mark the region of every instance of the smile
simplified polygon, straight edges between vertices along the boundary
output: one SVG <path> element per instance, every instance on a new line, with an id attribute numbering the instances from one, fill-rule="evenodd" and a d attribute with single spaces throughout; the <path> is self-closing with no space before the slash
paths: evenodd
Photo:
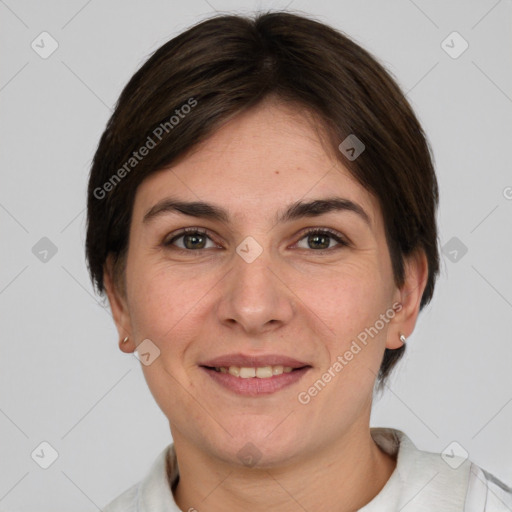
<path id="1" fill-rule="evenodd" d="M 222 367 L 214 367 L 215 371 L 226 374 L 227 373 L 235 377 L 242 378 L 242 379 L 253 378 L 265 379 L 270 378 L 276 375 L 280 375 L 284 373 L 289 373 L 292 371 L 292 367 L 280 365 L 276 365 L 274 366 L 248 367 L 229 366 L 229 367 L 220 366 Z"/>
<path id="2" fill-rule="evenodd" d="M 239 367 L 235 366 L 223 367 L 216 367 L 200 366 L 210 379 L 222 389 L 227 390 L 238 395 L 253 397 L 272 394 L 291 386 L 301 380 L 305 373 L 309 371 L 312 367 L 310 365 L 298 368 L 285 367 L 281 365 L 274 366 L 252 367 Z"/>

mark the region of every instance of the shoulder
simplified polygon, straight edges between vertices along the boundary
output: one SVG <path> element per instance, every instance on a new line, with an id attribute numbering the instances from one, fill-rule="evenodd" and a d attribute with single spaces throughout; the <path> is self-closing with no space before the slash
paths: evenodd
<path id="1" fill-rule="evenodd" d="M 136 497 L 138 492 L 138 488 L 140 484 L 135 484 L 109 503 L 103 508 L 103 512 L 135 512 Z"/>
<path id="2" fill-rule="evenodd" d="M 103 512 L 170 512 L 179 511 L 175 503 L 169 481 L 170 478 L 173 483 L 178 479 L 178 469 L 173 445 L 171 444 L 161 451 L 142 480 L 129 488 L 103 508 Z"/>
<path id="3" fill-rule="evenodd" d="M 469 478 L 465 512 L 508 512 L 512 511 L 512 488 L 507 485 L 490 473 L 472 462 Z"/>
<path id="4" fill-rule="evenodd" d="M 430 469 L 434 479 L 428 484 L 439 503 L 451 504 L 455 509 L 462 503 L 464 512 L 512 512 L 512 489 L 492 474 L 479 466 L 469 459 L 446 453 L 435 453 L 418 450 L 412 447 L 410 440 L 405 440 L 405 444 L 408 444 L 409 462 L 409 469 L 413 475 L 423 475 L 422 482 Z"/>
<path id="5" fill-rule="evenodd" d="M 386 502 L 392 500 L 396 501 L 397 510 L 410 504 L 410 510 L 433 510 L 475 512 L 512 512 L 512 489 L 466 457 L 457 456 L 453 451 L 440 453 L 431 452 L 418 449 L 408 436 L 403 431 L 387 428 L 372 429 L 372 436 L 379 446 L 389 454 L 397 454 L 397 468 L 382 493 Z"/>

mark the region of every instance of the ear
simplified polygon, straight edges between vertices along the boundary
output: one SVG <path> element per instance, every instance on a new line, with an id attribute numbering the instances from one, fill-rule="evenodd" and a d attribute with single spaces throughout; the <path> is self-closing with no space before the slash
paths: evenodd
<path id="1" fill-rule="evenodd" d="M 396 313 L 389 325 L 386 348 L 391 349 L 397 349 L 404 344 L 399 340 L 402 333 L 406 338 L 413 332 L 419 312 L 421 300 L 428 278 L 428 262 L 425 253 L 422 249 L 418 249 L 405 259 L 405 281 L 402 287 L 397 290 L 396 298 L 396 302 L 400 303 L 401 307 L 395 309 Z"/>
<path id="2" fill-rule="evenodd" d="M 132 353 L 136 348 L 134 341 L 132 338 L 131 320 L 125 294 L 120 291 L 114 280 L 113 263 L 113 256 L 109 254 L 104 265 L 104 272 L 103 276 L 104 286 L 107 295 L 114 320 L 120 338 L 119 345 L 120 350 L 127 353 Z M 127 342 L 123 343 L 123 340 L 127 337 L 129 338 Z"/>

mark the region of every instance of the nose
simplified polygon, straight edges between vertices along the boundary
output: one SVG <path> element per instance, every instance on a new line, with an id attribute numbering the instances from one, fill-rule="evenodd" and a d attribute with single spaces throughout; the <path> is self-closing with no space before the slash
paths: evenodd
<path id="1" fill-rule="evenodd" d="M 277 266 L 273 264 L 267 252 L 263 252 L 253 261 L 249 263 L 237 254 L 234 258 L 233 267 L 223 280 L 219 291 L 221 296 L 217 309 L 218 321 L 231 328 L 236 327 L 243 330 L 245 334 L 255 336 L 278 328 L 290 322 L 294 314 L 294 296 L 289 285 L 287 286 L 285 276 L 277 270 Z"/>

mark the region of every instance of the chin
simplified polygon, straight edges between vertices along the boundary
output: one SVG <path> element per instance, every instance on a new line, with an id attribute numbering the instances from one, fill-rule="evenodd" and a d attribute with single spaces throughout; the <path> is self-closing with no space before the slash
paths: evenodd
<path id="1" fill-rule="evenodd" d="M 232 464 L 258 468 L 268 468 L 285 464 L 295 457 L 307 441 L 307 433 L 290 432 L 290 425 L 285 425 L 286 421 L 280 424 L 282 418 L 269 424 L 268 417 L 264 421 L 260 421 L 258 426 L 253 424 L 244 428 L 226 428 L 232 435 L 232 438 L 224 432 L 221 439 L 211 439 L 210 450 L 214 452 L 215 456 L 227 463 Z"/>

